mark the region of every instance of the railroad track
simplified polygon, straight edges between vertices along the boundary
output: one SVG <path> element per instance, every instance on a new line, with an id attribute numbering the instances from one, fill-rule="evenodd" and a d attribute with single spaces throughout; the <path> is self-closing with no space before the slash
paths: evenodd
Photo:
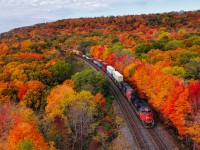
<path id="1" fill-rule="evenodd" d="M 131 132 L 132 133 L 136 148 L 142 150 L 172 150 L 172 145 L 164 140 L 165 137 L 164 136 L 160 136 L 158 132 L 154 129 L 157 127 L 150 129 L 148 129 L 144 127 L 141 121 L 136 113 L 137 112 L 133 106 L 131 105 L 130 104 L 121 91 L 115 83 L 106 73 L 97 66 L 90 61 L 82 58 L 83 57 L 78 57 L 80 58 L 98 71 L 102 72 L 107 77 L 111 84 L 111 91 L 112 93 L 115 97 L 126 120 Z"/>

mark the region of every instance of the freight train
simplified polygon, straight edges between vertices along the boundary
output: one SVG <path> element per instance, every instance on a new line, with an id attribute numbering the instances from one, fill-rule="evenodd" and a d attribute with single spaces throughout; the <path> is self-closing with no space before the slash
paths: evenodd
<path id="1" fill-rule="evenodd" d="M 154 126 L 154 120 L 152 111 L 148 104 L 140 98 L 138 93 L 133 89 L 132 89 L 130 85 L 124 81 L 123 76 L 123 75 L 118 72 L 115 68 L 109 65 L 105 62 L 104 62 L 100 59 L 96 57 L 91 57 L 90 54 L 85 54 L 84 56 L 83 52 L 77 50 L 73 50 L 73 54 L 74 54 L 87 59 L 88 60 L 89 60 L 95 64 L 105 72 L 106 72 L 109 77 L 113 79 L 113 80 L 117 85 L 125 96 L 132 106 L 134 106 L 136 111 L 137 111 L 137 114 L 142 122 L 146 128 L 149 128 Z"/>

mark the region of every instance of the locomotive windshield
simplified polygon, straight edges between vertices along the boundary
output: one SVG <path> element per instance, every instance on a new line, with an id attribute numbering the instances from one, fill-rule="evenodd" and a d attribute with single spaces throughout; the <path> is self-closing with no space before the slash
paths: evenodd
<path id="1" fill-rule="evenodd" d="M 141 110 L 139 111 L 145 115 L 152 114 L 152 112 L 150 108 L 146 107 L 142 107 L 139 109 Z"/>
<path id="2" fill-rule="evenodd" d="M 142 110 L 141 112 L 145 115 L 152 114 L 152 111 L 150 110 Z"/>

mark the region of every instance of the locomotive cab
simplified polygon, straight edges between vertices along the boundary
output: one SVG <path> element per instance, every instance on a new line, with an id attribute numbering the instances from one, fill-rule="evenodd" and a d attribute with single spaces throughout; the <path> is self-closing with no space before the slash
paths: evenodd
<path id="1" fill-rule="evenodd" d="M 125 95 L 129 102 L 130 101 L 131 103 L 131 98 L 133 91 L 133 90 L 126 82 L 122 81 L 121 84 L 121 86 L 120 86 L 122 90 L 122 91 Z"/>
<path id="2" fill-rule="evenodd" d="M 139 115 L 142 121 L 146 127 L 153 127 L 154 126 L 154 122 L 152 110 L 147 106 L 141 106 L 139 110 Z"/>

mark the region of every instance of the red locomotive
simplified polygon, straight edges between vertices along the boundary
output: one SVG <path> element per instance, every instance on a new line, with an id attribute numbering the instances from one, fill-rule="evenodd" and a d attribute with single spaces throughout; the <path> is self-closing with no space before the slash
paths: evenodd
<path id="1" fill-rule="evenodd" d="M 133 104 L 137 111 L 137 113 L 145 126 L 146 127 L 153 127 L 154 125 L 154 121 L 153 114 L 151 109 L 145 101 L 141 100 L 141 99 L 138 94 L 137 92 L 132 92 L 131 95 L 130 102 Z"/>
<path id="2" fill-rule="evenodd" d="M 139 117 L 142 121 L 146 128 L 147 127 L 152 127 L 154 126 L 154 122 L 152 110 L 150 108 L 144 101 L 139 98 L 139 96 L 126 82 L 122 81 L 121 83 L 121 87 L 122 91 L 125 95 L 128 100 L 136 109 L 137 113 Z"/>

